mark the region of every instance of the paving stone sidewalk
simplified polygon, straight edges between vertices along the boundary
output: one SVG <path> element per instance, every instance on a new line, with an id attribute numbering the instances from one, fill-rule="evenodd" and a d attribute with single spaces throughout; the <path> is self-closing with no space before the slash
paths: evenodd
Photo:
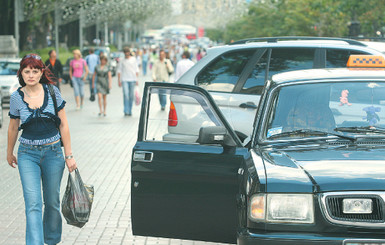
<path id="1" fill-rule="evenodd" d="M 86 88 L 86 99 L 82 110 L 76 112 L 72 88 L 68 84 L 61 87 L 63 96 L 67 102 L 66 110 L 71 132 L 73 154 L 77 161 L 79 170 L 84 182 L 95 186 L 95 197 L 89 222 L 81 229 L 66 224 L 63 217 L 63 232 L 61 244 L 66 245 L 74 244 L 78 245 L 131 244 L 184 244 L 214 244 L 201 242 L 147 237 L 132 236 L 130 214 L 130 162 L 132 148 L 136 141 L 138 121 L 140 110 L 139 106 L 134 106 L 133 117 L 123 117 L 123 106 L 122 91 L 117 85 L 117 80 L 114 76 L 112 90 L 108 96 L 107 117 L 99 117 L 97 102 L 90 102 L 88 84 Z M 24 203 L 18 171 L 7 164 L 6 159 L 7 130 L 9 119 L 7 115 L 9 110 L 4 110 L 5 121 L 4 126 L 0 131 L 0 245 L 25 244 L 25 226 Z M 61 192 L 63 196 L 68 174 L 66 169 L 62 181 Z M 147 78 L 140 77 L 141 85 Z"/>

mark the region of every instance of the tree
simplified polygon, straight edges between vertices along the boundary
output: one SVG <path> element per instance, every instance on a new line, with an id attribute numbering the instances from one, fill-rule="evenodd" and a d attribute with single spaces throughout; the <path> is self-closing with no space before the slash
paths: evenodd
<path id="1" fill-rule="evenodd" d="M 161 0 L 24 0 L 24 15 L 29 24 L 29 30 L 36 32 L 36 38 L 37 46 L 40 47 L 47 45 L 45 39 L 49 29 L 49 26 L 54 23 L 54 13 L 55 7 L 59 9 L 60 17 L 59 24 L 63 25 L 80 19 L 81 12 L 84 14 L 84 27 L 90 26 L 99 23 L 108 22 L 122 25 L 127 21 L 131 21 L 132 23 L 137 25 L 154 15 L 163 14 L 170 10 L 170 2 Z"/>
<path id="2" fill-rule="evenodd" d="M 370 1 L 352 0 L 343 0 L 339 1 L 333 0 L 255 0 L 250 3 L 247 14 L 233 21 L 229 22 L 223 32 L 223 37 L 225 41 L 235 40 L 253 37 L 286 36 L 324 36 L 341 37 L 349 35 L 349 31 L 348 24 L 352 22 L 359 23 L 361 28 L 360 34 L 371 36 L 376 36 L 378 31 L 385 32 L 385 0 L 374 0 Z"/>

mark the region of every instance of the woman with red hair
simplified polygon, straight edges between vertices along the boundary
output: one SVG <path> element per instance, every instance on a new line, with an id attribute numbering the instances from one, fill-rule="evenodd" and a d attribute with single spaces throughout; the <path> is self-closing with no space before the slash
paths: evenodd
<path id="1" fill-rule="evenodd" d="M 59 243 L 61 239 L 62 227 L 60 208 L 60 185 L 65 164 L 65 162 L 70 172 L 77 168 L 76 162 L 72 155 L 69 128 L 64 108 L 65 103 L 57 87 L 52 86 L 52 73 L 46 68 L 38 54 L 27 54 L 20 62 L 20 68 L 17 74 L 21 87 L 11 95 L 9 115 L 10 119 L 8 131 L 7 160 L 10 166 L 14 168 L 18 166 L 25 204 L 26 222 L 26 244 L 41 245 L 45 243 L 50 245 Z M 13 152 L 19 131 L 22 131 L 19 141 L 20 142 L 16 157 Z M 64 145 L 65 160 L 62 153 L 60 139 Z M 57 108 L 57 115 L 55 111 L 54 99 L 56 99 Z M 50 89 L 53 89 L 55 98 L 51 97 Z"/>

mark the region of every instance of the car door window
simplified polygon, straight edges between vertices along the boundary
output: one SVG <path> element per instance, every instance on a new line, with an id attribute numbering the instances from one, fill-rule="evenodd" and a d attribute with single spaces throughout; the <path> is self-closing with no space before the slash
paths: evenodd
<path id="1" fill-rule="evenodd" d="M 266 70 L 267 62 L 268 52 L 265 52 L 265 53 L 257 63 L 254 68 L 249 77 L 246 81 L 241 91 L 239 92 L 246 94 L 256 94 L 260 95 L 262 92 L 263 87 L 265 82 Z"/>
<path id="2" fill-rule="evenodd" d="M 346 65 L 350 55 L 357 54 L 369 54 L 367 53 L 354 50 L 350 50 L 332 49 L 328 49 L 326 52 L 326 67 L 329 68 L 335 68 L 346 67 Z"/>
<path id="3" fill-rule="evenodd" d="M 289 71 L 307 69 L 313 69 L 314 65 L 315 48 L 274 48 L 272 52 L 270 63 L 269 73 L 269 77 L 271 77 L 275 74 Z"/>
<path id="4" fill-rule="evenodd" d="M 214 110 L 209 106 L 209 102 L 196 92 L 175 89 L 170 92 L 170 90 L 154 87 L 150 89 L 150 101 L 145 138 L 146 141 L 162 141 L 172 143 L 185 143 L 196 144 L 201 127 L 219 126 L 223 126 Z M 167 101 L 167 104 L 170 105 L 166 111 L 161 110 L 159 103 L 159 96 L 164 96 Z"/>
<path id="5" fill-rule="evenodd" d="M 269 77 L 275 74 L 294 70 L 307 69 L 312 69 L 314 65 L 315 48 L 276 48 L 272 50 L 270 62 L 269 71 Z M 254 94 L 261 94 L 265 81 L 265 76 L 267 61 L 267 51 L 264 56 L 258 61 L 249 77 L 242 88 L 241 93 Z"/>
<path id="6" fill-rule="evenodd" d="M 249 50 L 238 50 L 221 55 L 212 62 L 199 73 L 196 79 L 197 85 L 202 87 L 209 91 L 232 92 L 234 87 L 235 86 L 242 71 L 248 61 L 254 53 L 254 50 L 247 49 Z"/>

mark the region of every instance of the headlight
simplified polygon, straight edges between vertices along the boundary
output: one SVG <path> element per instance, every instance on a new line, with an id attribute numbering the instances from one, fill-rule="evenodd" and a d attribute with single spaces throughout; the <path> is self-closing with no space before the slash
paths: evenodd
<path id="1" fill-rule="evenodd" d="M 259 221 L 287 223 L 314 223 L 314 207 L 313 198 L 312 194 L 258 194 L 253 196 L 250 200 L 249 207 L 249 218 L 254 221 Z"/>

